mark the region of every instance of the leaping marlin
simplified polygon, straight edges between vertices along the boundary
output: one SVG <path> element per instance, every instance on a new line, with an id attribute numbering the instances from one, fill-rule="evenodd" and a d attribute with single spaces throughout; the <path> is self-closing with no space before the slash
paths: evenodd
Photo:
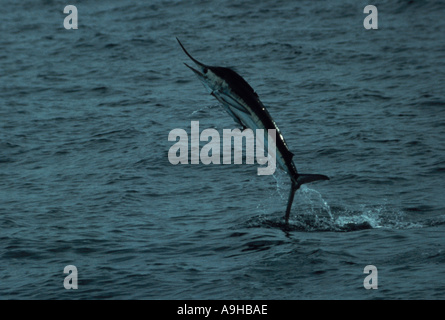
<path id="1" fill-rule="evenodd" d="M 329 180 L 328 176 L 317 174 L 299 174 L 293 161 L 293 155 L 290 151 L 278 127 L 252 87 L 238 74 L 234 71 L 228 68 L 223 67 L 209 66 L 202 63 L 193 58 L 186 50 L 177 38 L 179 44 L 186 54 L 195 64 L 197 69 L 183 63 L 194 72 L 210 93 L 213 96 L 222 104 L 224 108 L 235 121 L 244 128 L 249 128 L 253 130 L 263 129 L 265 133 L 269 129 L 276 129 L 276 149 L 277 162 L 282 169 L 290 176 L 292 183 L 287 205 L 285 217 L 284 216 L 287 225 L 295 193 L 302 184 L 320 180 Z M 266 133 L 265 138 L 266 145 L 268 136 Z"/>

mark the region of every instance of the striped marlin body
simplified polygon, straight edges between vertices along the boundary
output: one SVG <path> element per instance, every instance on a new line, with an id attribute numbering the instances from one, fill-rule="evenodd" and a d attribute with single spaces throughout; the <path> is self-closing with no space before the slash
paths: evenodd
<path id="1" fill-rule="evenodd" d="M 267 129 L 276 129 L 276 157 L 278 165 L 290 176 L 292 184 L 289 196 L 285 217 L 285 222 L 288 223 L 290 213 L 295 192 L 299 189 L 302 184 L 320 180 L 329 180 L 328 176 L 317 174 L 299 174 L 293 160 L 293 155 L 290 151 L 280 130 L 252 87 L 238 74 L 234 71 L 228 68 L 223 67 L 209 66 L 202 63 L 193 58 L 186 50 L 177 38 L 179 44 L 186 54 L 195 63 L 195 68 L 185 64 L 189 68 L 196 74 L 198 78 L 209 92 L 213 96 L 222 104 L 224 108 L 235 121 L 238 124 L 244 128 L 249 128 L 253 130 L 262 129 L 266 132 L 265 137 L 265 145 L 267 145 L 268 136 Z"/>

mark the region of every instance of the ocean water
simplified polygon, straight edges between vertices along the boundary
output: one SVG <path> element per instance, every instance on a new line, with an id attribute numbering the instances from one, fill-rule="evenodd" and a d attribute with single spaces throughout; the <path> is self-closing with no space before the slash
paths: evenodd
<path id="1" fill-rule="evenodd" d="M 1 1 L 0 19 L 0 257 L 0 299 L 445 299 L 445 38 L 444 1 L 389 0 L 370 3 L 364 1 L 157 1 L 77 1 L 78 30 L 67 30 L 63 27 L 65 2 L 47 0 Z M 291 181 L 279 170 L 272 176 L 257 176 L 257 165 L 173 165 L 168 161 L 169 132 L 178 127 L 190 132 L 191 121 L 200 121 L 200 128 L 231 129 L 238 127 L 182 62 L 190 62 L 175 40 L 177 36 L 194 57 L 207 64 L 233 68 L 251 84 L 279 126 L 293 154 L 299 172 L 326 174 L 331 180 L 305 185 L 296 194 L 288 227 L 282 222 Z M 365 30 L 363 8 L 371 3 L 378 8 L 378 30 Z M 75 265 L 78 273 L 78 290 L 64 288 L 65 266 Z M 374 265 L 378 271 L 378 289 L 364 289 L 366 265 Z"/>

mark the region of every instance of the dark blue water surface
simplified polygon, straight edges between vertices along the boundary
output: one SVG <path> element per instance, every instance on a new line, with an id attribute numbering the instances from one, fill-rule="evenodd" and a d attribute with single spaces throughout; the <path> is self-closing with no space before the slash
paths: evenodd
<path id="1" fill-rule="evenodd" d="M 0 22 L 0 299 L 445 299 L 445 36 L 445 4 L 441 1 L 278 1 L 77 1 L 73 3 L 45 0 L 1 1 Z M 272 176 L 257 176 L 257 165 L 171 165 L 166 154 L 174 142 L 168 141 L 169 132 L 178 127 L 190 132 L 191 121 L 199 121 L 201 130 L 214 127 L 219 131 L 238 127 L 182 62 L 190 62 L 176 42 L 176 36 L 200 62 L 234 68 L 253 86 L 279 126 L 293 154 L 299 172 L 327 174 L 332 180 L 305 185 L 296 194 L 289 227 L 282 222 L 291 181 L 279 170 Z M 67 31 L 63 26 L 65 5 L 76 4 L 79 16 L 79 29 Z M 378 30 L 365 30 L 363 8 L 370 3 L 378 8 Z M 63 285 L 66 265 L 76 265 L 78 272 L 78 290 L 66 290 Z M 366 265 L 374 265 L 378 271 L 378 290 L 366 290 L 363 285 Z"/>

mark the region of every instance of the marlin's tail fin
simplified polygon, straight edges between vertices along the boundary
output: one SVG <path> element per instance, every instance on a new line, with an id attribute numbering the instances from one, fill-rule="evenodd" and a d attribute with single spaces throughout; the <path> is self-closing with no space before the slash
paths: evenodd
<path id="1" fill-rule="evenodd" d="M 331 180 L 327 176 L 319 174 L 299 174 L 298 178 L 297 179 L 297 183 L 300 185 L 316 181 L 323 180 Z"/>
<path id="2" fill-rule="evenodd" d="M 289 196 L 286 212 L 285 217 L 285 221 L 287 225 L 288 222 L 293 200 L 295 192 L 297 191 L 302 184 L 308 183 L 321 180 L 329 180 L 329 177 L 325 176 L 326 175 L 314 174 L 298 174 L 297 178 L 296 179 L 292 178 L 292 185 Z"/>

